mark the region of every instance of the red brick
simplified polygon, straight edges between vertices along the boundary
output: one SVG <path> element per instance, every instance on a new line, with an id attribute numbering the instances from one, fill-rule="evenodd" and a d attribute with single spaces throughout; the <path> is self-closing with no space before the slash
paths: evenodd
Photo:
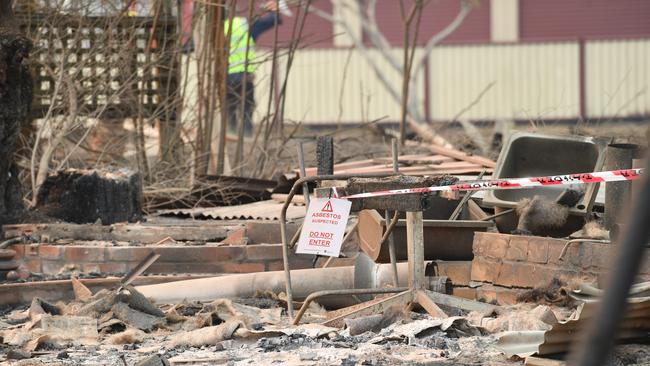
<path id="1" fill-rule="evenodd" d="M 477 291 L 475 288 L 465 287 L 454 287 L 452 290 L 452 295 L 455 296 L 472 300 L 475 300 L 477 295 Z"/>
<path id="2" fill-rule="evenodd" d="M 528 238 L 523 236 L 514 236 L 510 239 L 506 254 L 506 259 L 516 261 L 527 261 L 528 245 Z"/>
<path id="3" fill-rule="evenodd" d="M 12 249 L 16 252 L 15 259 L 20 259 L 24 257 L 25 255 L 25 245 L 19 244 L 18 245 L 14 245 L 10 248 Z"/>
<path id="4" fill-rule="evenodd" d="M 304 258 L 290 257 L 289 263 L 292 270 L 297 269 L 303 269 L 312 268 L 312 262 L 313 258 L 308 257 Z M 284 265 L 282 260 L 278 260 L 270 262 L 266 262 L 266 271 L 279 271 L 284 270 Z M 336 260 L 332 261 L 335 262 Z"/>
<path id="5" fill-rule="evenodd" d="M 27 258 L 23 260 L 24 267 L 31 272 L 39 273 L 43 273 L 42 266 L 42 262 L 40 258 Z"/>
<path id="6" fill-rule="evenodd" d="M 486 241 L 489 236 L 484 233 L 480 232 L 476 232 L 474 235 L 473 244 L 473 252 L 474 256 L 480 256 L 484 257 L 486 254 Z"/>
<path id="7" fill-rule="evenodd" d="M 64 260 L 67 262 L 77 263 L 90 262 L 99 262 L 105 260 L 105 247 L 101 246 L 94 246 L 90 247 L 84 246 L 64 246 Z"/>
<path id="8" fill-rule="evenodd" d="M 65 263 L 59 260 L 43 260 L 42 263 L 42 272 L 46 274 L 56 274 L 60 272 L 62 268 L 66 265 Z"/>
<path id="9" fill-rule="evenodd" d="M 530 238 L 528 241 L 528 252 L 527 259 L 529 262 L 540 263 L 548 263 L 549 259 L 549 244 L 548 239 L 544 238 Z"/>
<path id="10" fill-rule="evenodd" d="M 596 244 L 592 243 L 584 243 L 581 249 L 580 261 L 580 265 L 582 269 L 588 269 L 592 267 L 593 257 L 593 252 L 595 248 Z"/>
<path id="11" fill-rule="evenodd" d="M 543 265 L 535 265 L 528 263 L 518 263 L 513 266 L 514 275 L 512 283 L 513 287 L 529 288 L 533 288 L 549 284 L 553 277 L 557 277 L 559 274 L 555 268 Z M 497 285 L 501 285 L 501 283 L 496 283 Z"/>
<path id="12" fill-rule="evenodd" d="M 223 262 L 227 262 L 243 260 L 245 257 L 246 246 L 221 246 L 219 247 L 210 247 L 209 250 L 211 261 Z"/>
<path id="13" fill-rule="evenodd" d="M 548 266 L 523 262 L 503 262 L 499 268 L 498 276 L 495 281 L 489 281 L 496 285 L 506 287 L 532 288 L 549 283 L 556 273 L 556 269 Z"/>
<path id="14" fill-rule="evenodd" d="M 497 295 L 495 290 L 493 286 L 489 286 L 485 285 L 476 289 L 476 296 L 477 300 L 487 303 L 496 303 L 497 301 Z"/>
<path id="15" fill-rule="evenodd" d="M 107 249 L 109 260 L 119 262 L 139 262 L 149 255 L 152 251 L 161 255 L 157 262 L 171 263 L 180 262 L 187 262 L 210 263 L 233 261 L 241 260 L 244 256 L 245 246 L 175 246 L 171 247 L 111 247 Z"/>
<path id="16" fill-rule="evenodd" d="M 565 265 L 568 262 L 564 258 L 560 259 L 562 252 L 565 243 L 560 241 L 553 241 L 549 243 L 548 256 L 548 263 L 551 264 Z"/>
<path id="17" fill-rule="evenodd" d="M 44 259 L 53 259 L 51 260 L 61 259 L 63 255 L 64 248 L 63 246 L 53 245 L 41 245 L 39 249 L 40 257 Z"/>
<path id="18" fill-rule="evenodd" d="M 471 278 L 473 281 L 486 282 L 494 282 L 498 274 L 499 267 L 499 263 L 492 261 L 479 257 L 475 257 L 472 262 L 471 273 Z"/>
<path id="19" fill-rule="evenodd" d="M 467 286 L 471 280 L 472 266 L 472 261 L 437 261 L 438 274 L 442 276 L 447 276 L 451 281 L 453 285 L 462 285 Z"/>
<path id="20" fill-rule="evenodd" d="M 106 257 L 108 261 L 127 261 L 140 262 L 150 254 L 153 250 L 153 248 L 141 247 L 106 247 Z"/>
<path id="21" fill-rule="evenodd" d="M 32 256 L 38 256 L 39 254 L 39 249 L 40 245 L 38 244 L 29 244 L 24 247 L 24 255 L 25 257 Z"/>
<path id="22" fill-rule="evenodd" d="M 501 289 L 496 292 L 497 304 L 502 305 L 514 305 L 518 303 L 517 299 L 519 295 L 524 291 L 516 289 Z"/>
<path id="23" fill-rule="evenodd" d="M 614 251 L 611 244 L 602 244 L 594 247 L 592 251 L 592 268 L 599 270 L 605 270 L 610 268 L 611 263 L 613 259 L 613 255 Z M 645 252 L 644 259 L 648 265 L 647 267 L 643 267 L 642 272 L 650 273 L 650 259 L 649 252 L 647 249 Z"/>
<path id="24" fill-rule="evenodd" d="M 517 303 L 516 299 L 519 294 L 524 291 L 517 289 L 511 289 L 498 286 L 488 285 L 483 285 L 477 289 L 477 298 L 488 303 L 496 303 L 500 305 L 512 305 Z"/>
<path id="25" fill-rule="evenodd" d="M 247 232 L 245 228 L 241 228 L 230 232 L 226 238 L 222 241 L 223 244 L 232 245 L 246 245 L 248 241 L 247 234 Z"/>
<path id="26" fill-rule="evenodd" d="M 557 262 L 561 267 L 573 269 L 588 269 L 601 270 L 608 267 L 610 260 L 610 250 L 611 246 L 607 244 L 594 243 L 588 242 L 574 242 L 568 245 L 562 260 Z"/>
<path id="27" fill-rule="evenodd" d="M 94 263 L 90 263 L 88 264 L 83 264 L 82 267 L 82 271 L 85 273 L 89 273 L 93 272 L 95 273 L 99 273 L 103 272 L 100 269 L 99 264 Z"/>
<path id="28" fill-rule="evenodd" d="M 187 273 L 221 273 L 225 272 L 221 263 L 217 263 L 212 264 L 208 263 L 184 263 L 180 262 L 174 263 L 162 263 L 156 262 L 150 266 L 146 273 L 156 274 Z"/>
<path id="29" fill-rule="evenodd" d="M 563 259 L 564 266 L 570 266 L 580 268 L 583 262 L 582 256 L 585 255 L 585 248 L 584 243 L 579 242 L 575 242 L 568 245 L 566 252 Z"/>
<path id="30" fill-rule="evenodd" d="M 265 263 L 223 263 L 222 265 L 224 273 L 244 273 L 261 272 L 265 272 Z"/>
<path id="31" fill-rule="evenodd" d="M 246 259 L 250 261 L 257 260 L 273 260 L 282 259 L 282 244 L 273 244 L 269 245 L 261 244 L 259 245 L 250 245 L 246 246 Z"/>
<path id="32" fill-rule="evenodd" d="M 106 262 L 104 263 L 100 263 L 99 265 L 99 269 L 101 273 L 109 273 L 124 274 L 128 272 L 131 268 L 126 264 L 128 263 L 120 262 L 122 263 L 110 262 Z"/>
<path id="33" fill-rule="evenodd" d="M 527 266 L 527 263 L 511 262 L 503 262 L 499 266 L 495 266 L 495 270 L 498 270 L 497 275 L 495 281 L 489 281 L 496 285 L 507 287 L 512 287 L 517 282 L 516 276 L 518 275 L 517 270 L 520 266 Z"/>
<path id="34" fill-rule="evenodd" d="M 282 260 L 278 260 L 280 261 L 266 262 L 266 271 L 282 271 L 284 268 L 283 262 Z"/>
<path id="35" fill-rule="evenodd" d="M 244 256 L 245 246 L 179 246 L 175 247 L 161 247 L 154 250 L 161 255 L 159 262 L 184 262 L 207 263 L 228 262 L 241 260 Z"/>
<path id="36" fill-rule="evenodd" d="M 497 259 L 501 259 L 505 258 L 508 245 L 508 241 L 509 237 L 504 235 L 493 235 L 485 239 L 486 251 L 485 256 L 489 258 Z"/>

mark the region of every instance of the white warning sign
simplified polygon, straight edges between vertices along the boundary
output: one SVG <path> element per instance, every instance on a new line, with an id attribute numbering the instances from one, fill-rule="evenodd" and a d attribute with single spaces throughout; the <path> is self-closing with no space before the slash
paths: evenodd
<path id="1" fill-rule="evenodd" d="M 298 244 L 296 253 L 305 254 L 315 254 L 327 256 L 338 257 L 339 255 L 348 219 L 351 205 L 350 201 L 341 199 L 332 198 L 328 199 L 312 199 L 310 203 Z"/>

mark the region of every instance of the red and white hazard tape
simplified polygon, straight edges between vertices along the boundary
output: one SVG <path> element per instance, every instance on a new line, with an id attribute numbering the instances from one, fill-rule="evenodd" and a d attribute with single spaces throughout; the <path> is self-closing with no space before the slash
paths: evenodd
<path id="1" fill-rule="evenodd" d="M 470 191 L 485 190 L 518 189 L 542 186 L 563 185 L 584 184 L 605 182 L 628 181 L 635 180 L 641 177 L 644 169 L 629 169 L 625 170 L 620 170 L 586 173 L 524 178 L 514 178 L 469 182 L 452 185 L 390 190 L 363 193 L 342 197 L 344 199 L 349 199 L 375 197 L 406 194 L 413 193 L 423 193 L 441 191 Z"/>

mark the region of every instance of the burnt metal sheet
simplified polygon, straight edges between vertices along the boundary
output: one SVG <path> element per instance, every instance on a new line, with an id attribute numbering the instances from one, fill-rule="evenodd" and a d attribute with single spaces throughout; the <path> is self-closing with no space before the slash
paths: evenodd
<path id="1" fill-rule="evenodd" d="M 236 220 L 279 220 L 283 204 L 273 200 L 269 200 L 234 206 L 227 206 L 206 208 L 179 209 L 158 211 L 158 215 L 190 217 L 197 219 Z M 287 220 L 302 219 L 305 215 L 305 206 L 290 205 L 287 210 Z"/>
<path id="2" fill-rule="evenodd" d="M 570 295 L 575 298 L 585 302 L 579 305 L 577 309 L 568 318 L 553 325 L 549 331 L 528 331 L 504 332 L 499 338 L 497 345 L 508 357 L 515 355 L 521 357 L 531 356 L 535 354 L 542 355 L 549 355 L 568 351 L 571 346 L 572 342 L 576 340 L 576 334 L 590 322 L 595 315 L 598 299 L 590 294 L 598 295 L 602 292 L 586 287 L 582 290 Z M 650 297 L 645 296 L 641 297 L 637 294 L 646 294 L 650 283 L 636 284 L 630 295 L 624 319 L 619 325 L 621 330 L 618 335 L 618 340 L 634 339 L 647 336 L 650 331 Z"/>

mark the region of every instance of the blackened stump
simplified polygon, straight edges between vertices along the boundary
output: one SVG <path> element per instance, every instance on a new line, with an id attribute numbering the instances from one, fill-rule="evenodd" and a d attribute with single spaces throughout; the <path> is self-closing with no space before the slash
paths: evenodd
<path id="1" fill-rule="evenodd" d="M 0 224 L 8 223 L 19 219 L 23 212 L 21 184 L 17 176 L 18 172 L 13 160 L 14 153 L 18 136 L 29 114 L 32 98 L 32 78 L 28 68 L 22 61 L 27 58 L 32 45 L 31 41 L 17 33 L 9 0 L 0 0 L 0 158 Z"/>
<path id="2" fill-rule="evenodd" d="M 330 136 L 319 136 L 317 139 L 317 174 L 320 175 L 330 175 L 334 174 L 334 151 L 333 138 Z"/>
<path id="3" fill-rule="evenodd" d="M 124 169 L 113 171 L 79 170 L 70 169 L 50 175 L 40 187 L 37 197 L 36 210 L 46 215 L 70 222 L 81 223 L 90 223 L 95 222 L 99 219 L 105 225 L 126 221 L 133 222 L 142 219 L 142 188 L 139 174 Z"/>

